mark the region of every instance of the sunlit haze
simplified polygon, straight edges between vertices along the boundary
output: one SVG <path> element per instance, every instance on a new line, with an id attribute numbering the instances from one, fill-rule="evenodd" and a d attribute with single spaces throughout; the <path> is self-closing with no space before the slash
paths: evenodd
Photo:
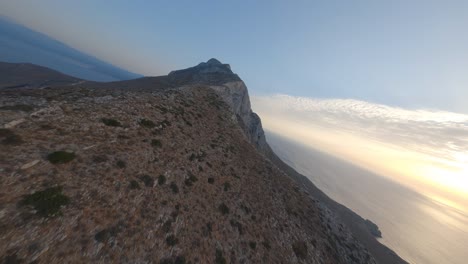
<path id="1" fill-rule="evenodd" d="M 466 148 L 468 141 L 468 115 L 440 111 L 418 110 L 410 110 L 369 103 L 355 100 L 323 99 L 302 98 L 282 95 L 253 97 L 253 105 L 261 117 L 265 128 L 304 144 L 332 154 L 411 187 L 440 202 L 468 211 L 468 155 Z"/>

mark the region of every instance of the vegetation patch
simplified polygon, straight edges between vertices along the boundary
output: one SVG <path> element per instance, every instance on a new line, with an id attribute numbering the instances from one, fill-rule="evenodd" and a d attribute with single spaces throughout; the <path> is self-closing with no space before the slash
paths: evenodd
<path id="1" fill-rule="evenodd" d="M 121 123 L 118 121 L 114 119 L 108 118 L 102 118 L 101 120 L 106 126 L 119 127 L 121 126 Z"/>
<path id="2" fill-rule="evenodd" d="M 178 257 L 167 258 L 161 259 L 159 263 L 162 264 L 186 264 L 186 261 L 184 256 L 176 256 Z"/>
<path id="3" fill-rule="evenodd" d="M 166 237 L 166 242 L 169 246 L 173 246 L 177 244 L 178 243 L 178 239 L 173 235 L 168 235 L 170 236 Z"/>
<path id="4" fill-rule="evenodd" d="M 213 184 L 214 182 L 214 178 L 210 178 L 212 177 L 208 178 L 208 183 Z"/>
<path id="5" fill-rule="evenodd" d="M 147 175 L 142 175 L 138 178 L 140 178 L 140 180 L 142 180 L 146 187 L 153 187 L 154 183 L 154 179 L 151 176 Z"/>
<path id="6" fill-rule="evenodd" d="M 219 205 L 218 210 L 224 215 L 229 214 L 230 211 L 228 207 L 223 203 Z"/>
<path id="7" fill-rule="evenodd" d="M 107 241 L 110 238 L 116 236 L 118 232 L 118 228 L 116 227 L 111 227 L 113 228 L 104 229 L 96 233 L 94 237 L 95 240 L 102 243 Z"/>
<path id="8" fill-rule="evenodd" d="M 262 242 L 262 245 L 268 250 L 272 249 L 271 248 L 270 242 L 267 240 L 266 240 Z"/>
<path id="9" fill-rule="evenodd" d="M 230 222 L 231 226 L 235 228 L 237 228 L 238 231 L 241 236 L 243 233 L 243 228 L 242 224 L 234 219 L 231 219 Z"/>
<path id="10" fill-rule="evenodd" d="M 158 178 L 158 184 L 161 185 L 165 184 L 166 180 L 166 177 L 163 175 L 159 175 Z"/>
<path id="11" fill-rule="evenodd" d="M 118 168 L 121 168 L 122 169 L 126 167 L 126 163 L 124 161 L 120 160 L 118 160 L 116 164 Z"/>
<path id="12" fill-rule="evenodd" d="M 71 161 L 76 157 L 75 153 L 71 152 L 61 151 L 58 151 L 51 153 L 47 156 L 47 160 L 53 164 L 60 164 L 67 163 Z"/>
<path id="13" fill-rule="evenodd" d="M 249 245 L 252 250 L 255 250 L 256 248 L 256 242 L 255 241 L 251 241 L 250 240 Z"/>
<path id="14" fill-rule="evenodd" d="M 0 131 L 0 138 L 4 138 L 0 142 L 4 145 L 18 145 L 23 143 L 23 142 L 22 138 L 18 135 L 14 134 L 10 129 L 1 128 Z"/>
<path id="15" fill-rule="evenodd" d="M 165 233 L 168 233 L 171 229 L 172 221 L 173 220 L 169 219 L 163 224 L 162 229 Z"/>
<path id="16" fill-rule="evenodd" d="M 140 189 L 140 187 L 137 181 L 135 180 L 131 180 L 130 183 L 129 187 L 131 188 L 129 189 Z"/>
<path id="17" fill-rule="evenodd" d="M 231 186 L 229 182 L 225 182 L 223 185 L 224 189 L 224 191 L 227 191 L 231 189 Z"/>
<path id="18" fill-rule="evenodd" d="M 51 217 L 61 215 L 61 207 L 66 205 L 70 203 L 70 198 L 63 194 L 62 193 L 62 187 L 58 186 L 59 187 L 53 187 L 40 191 L 34 193 L 26 196 L 24 198 L 20 203 L 21 205 L 32 206 L 36 212 L 37 215 L 44 217 Z"/>
<path id="19" fill-rule="evenodd" d="M 147 119 L 141 119 L 139 122 L 140 125 L 147 128 L 153 128 L 157 125 L 152 121 Z"/>
<path id="20" fill-rule="evenodd" d="M 226 264 L 226 260 L 223 256 L 223 252 L 220 249 L 216 249 L 215 258 L 215 263 L 218 264 Z"/>
<path id="21" fill-rule="evenodd" d="M 187 179 L 185 179 L 185 184 L 188 186 L 192 186 L 193 184 L 194 183 L 199 180 L 198 179 L 195 175 L 194 175 L 191 173 L 189 173 L 189 175 Z"/>
<path id="22" fill-rule="evenodd" d="M 176 183 L 175 182 L 171 182 L 170 187 L 173 193 L 175 193 L 175 194 L 179 192 L 179 189 Z"/>
<path id="23" fill-rule="evenodd" d="M 158 139 L 154 139 L 151 141 L 151 145 L 156 148 L 158 148 L 162 147 L 162 142 Z"/>

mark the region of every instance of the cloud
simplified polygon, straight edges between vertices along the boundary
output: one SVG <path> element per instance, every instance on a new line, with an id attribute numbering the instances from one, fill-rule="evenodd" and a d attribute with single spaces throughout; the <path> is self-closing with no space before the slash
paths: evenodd
<path id="1" fill-rule="evenodd" d="M 468 115 L 436 110 L 420 109 L 407 109 L 349 99 L 320 99 L 279 95 L 252 96 L 252 106 L 262 119 L 265 129 L 294 140 L 300 143 L 329 153 L 402 183 L 416 187 L 423 185 L 438 193 L 445 188 L 445 193 L 455 191 L 468 198 Z"/>

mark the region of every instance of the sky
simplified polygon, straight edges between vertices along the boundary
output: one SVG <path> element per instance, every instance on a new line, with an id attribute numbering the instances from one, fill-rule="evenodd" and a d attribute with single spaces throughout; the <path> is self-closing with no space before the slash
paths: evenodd
<path id="1" fill-rule="evenodd" d="M 6 16 L 28 27 L 48 35 L 70 46 L 130 71 L 146 75 L 163 75 L 172 70 L 192 66 L 213 57 L 230 64 L 246 83 L 251 93 L 256 95 L 285 94 L 296 96 L 323 98 L 348 98 L 412 109 L 437 109 L 468 114 L 468 88 L 468 35 L 465 30 L 468 26 L 468 1 L 415 0 L 373 1 L 244 1 L 131 1 L 117 0 L 111 2 L 99 0 L 66 1 L 58 0 L 1 0 L 0 5 L 0 15 Z"/>

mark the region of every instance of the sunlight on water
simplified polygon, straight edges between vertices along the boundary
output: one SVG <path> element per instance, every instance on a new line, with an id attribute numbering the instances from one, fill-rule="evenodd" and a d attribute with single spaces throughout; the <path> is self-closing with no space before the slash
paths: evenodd
<path id="1" fill-rule="evenodd" d="M 412 263 L 464 263 L 468 257 L 468 186 L 468 115 L 438 111 L 404 109 L 354 100 L 328 99 L 316 99 L 277 95 L 278 96 L 253 97 L 254 110 L 259 114 L 266 129 L 295 143 L 296 148 L 290 150 L 289 155 L 282 155 L 295 168 L 307 176 L 324 191 L 338 201 L 379 224 L 384 234 L 383 242 Z M 299 156 L 294 153 L 299 145 L 303 148 L 316 149 L 351 163 L 365 170 L 350 176 L 348 170 L 337 171 L 333 166 L 325 167 L 322 162 L 313 167 L 310 155 Z M 286 151 L 282 148 L 274 150 L 280 153 Z"/>

